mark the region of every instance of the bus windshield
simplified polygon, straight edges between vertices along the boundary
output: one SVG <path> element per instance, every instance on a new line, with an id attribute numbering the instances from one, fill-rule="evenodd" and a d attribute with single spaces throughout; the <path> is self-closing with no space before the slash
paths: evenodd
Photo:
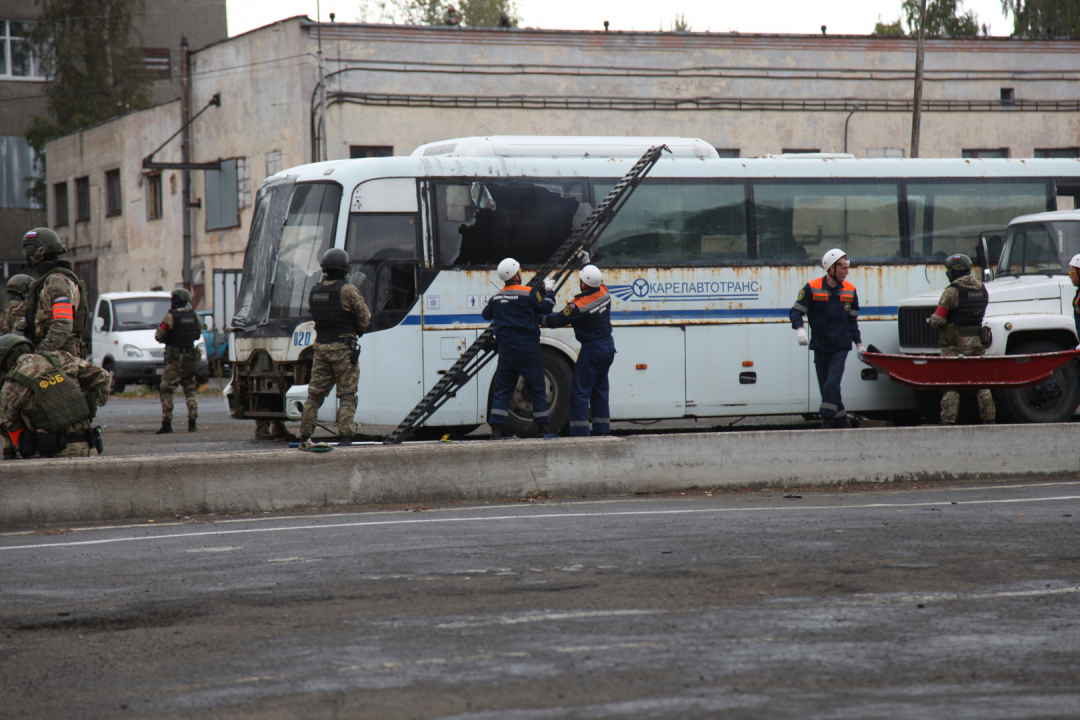
<path id="1" fill-rule="evenodd" d="M 270 282 L 276 266 L 277 253 L 284 222 L 288 212 L 296 177 L 289 176 L 272 180 L 263 184 L 258 191 L 244 262 L 241 284 L 237 295 L 232 327 L 238 330 L 245 330 L 266 323 L 269 307 Z"/>
<path id="2" fill-rule="evenodd" d="M 997 271 L 997 277 L 1007 276 L 1068 274 L 1069 259 L 1080 251 L 1080 221 L 1060 221 L 1055 222 L 1034 222 L 1012 225 L 1008 229 Z"/>

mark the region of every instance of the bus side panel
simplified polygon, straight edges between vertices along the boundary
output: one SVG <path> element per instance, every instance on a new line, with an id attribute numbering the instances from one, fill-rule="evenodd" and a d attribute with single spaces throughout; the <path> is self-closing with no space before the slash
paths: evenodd
<path id="1" fill-rule="evenodd" d="M 455 328 L 444 330 L 428 330 L 423 332 L 424 351 L 423 355 L 425 392 L 436 385 L 465 351 L 476 340 L 477 330 Z M 477 423 L 477 408 L 479 383 L 471 382 L 463 387 L 456 396 L 446 401 L 425 425 L 446 425 L 473 424 Z"/>
<path id="2" fill-rule="evenodd" d="M 411 315 L 398 327 L 366 335 L 361 340 L 361 354 L 359 359 L 360 375 L 358 389 L 357 421 L 366 424 L 386 425 L 399 423 L 418 403 L 426 391 L 423 380 L 422 339 L 418 315 Z M 328 399 L 320 410 L 320 420 L 327 414 L 332 422 L 334 414 L 333 407 Z"/>
<path id="3" fill-rule="evenodd" d="M 613 334 L 616 351 L 615 359 L 609 373 L 611 391 L 610 408 L 612 418 L 675 418 L 684 416 L 685 378 L 685 334 L 681 326 L 616 326 Z"/>
<path id="4" fill-rule="evenodd" d="M 807 369 L 803 357 L 805 350 L 797 346 L 789 323 L 771 323 L 756 324 L 692 325 L 686 327 L 686 413 L 701 416 L 716 416 L 743 413 L 802 413 L 807 411 Z"/>

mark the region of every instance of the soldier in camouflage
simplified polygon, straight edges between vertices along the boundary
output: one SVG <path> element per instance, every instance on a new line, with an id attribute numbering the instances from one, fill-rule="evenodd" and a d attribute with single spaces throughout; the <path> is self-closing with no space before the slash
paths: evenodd
<path id="1" fill-rule="evenodd" d="M 34 279 L 24 274 L 17 274 L 9 279 L 6 289 L 9 300 L 8 306 L 0 317 L 0 335 L 11 333 L 21 334 L 25 329 L 26 322 L 25 315 L 25 297 Z"/>
<path id="2" fill-rule="evenodd" d="M 982 283 L 971 274 L 972 261 L 966 254 L 954 254 L 944 262 L 951 285 L 943 291 L 936 309 L 929 319 L 930 324 L 939 331 L 939 341 L 942 356 L 970 356 L 983 355 L 985 351 L 981 336 L 982 321 L 988 301 L 988 292 Z M 954 425 L 957 419 L 960 397 L 958 391 L 950 390 L 943 394 L 940 421 L 941 425 Z M 984 424 L 994 424 L 996 415 L 994 402 L 989 389 L 984 388 L 977 390 L 977 400 L 980 416 Z"/>
<path id="3" fill-rule="evenodd" d="M 99 454 L 102 450 L 99 429 L 91 427 L 97 408 L 106 404 L 111 383 L 111 374 L 87 361 L 62 351 L 35 353 L 28 339 L 14 334 L 0 336 L 0 371 L 3 383 L 0 392 L 0 429 L 14 444 L 23 458 L 89 456 L 91 448 L 97 447 Z"/>
<path id="4" fill-rule="evenodd" d="M 84 328 L 88 312 L 86 290 L 81 280 L 75 275 L 73 263 L 59 259 L 67 250 L 55 232 L 47 228 L 37 228 L 26 233 L 23 240 L 23 250 L 29 262 L 35 266 L 38 278 L 28 290 L 26 300 L 27 336 L 39 351 L 63 350 L 80 358 L 85 355 L 80 335 Z"/>
<path id="5" fill-rule="evenodd" d="M 309 295 L 309 308 L 315 323 L 316 336 L 313 362 L 307 397 L 302 414 L 300 449 L 309 451 L 329 449 L 325 443 L 313 443 L 310 438 L 314 431 L 318 412 L 330 390 L 337 386 L 338 409 L 336 415 L 340 445 L 350 445 L 356 430 L 355 417 L 357 401 L 359 339 L 370 322 L 370 312 L 359 291 L 344 281 L 349 268 L 349 257 L 345 250 L 333 248 L 324 253 L 321 264 L 325 276 L 322 282 L 314 286 Z"/>
<path id="6" fill-rule="evenodd" d="M 171 422 L 174 408 L 173 396 L 177 385 L 183 386 L 188 412 L 188 432 L 197 431 L 198 404 L 196 393 L 198 386 L 198 368 L 200 352 L 195 343 L 201 336 L 201 326 L 198 316 L 191 306 L 191 296 L 188 290 L 179 288 L 172 291 L 171 298 L 172 308 L 167 312 L 155 333 L 155 341 L 165 344 L 165 365 L 159 387 L 159 393 L 162 410 L 162 426 L 155 434 L 173 433 Z"/>

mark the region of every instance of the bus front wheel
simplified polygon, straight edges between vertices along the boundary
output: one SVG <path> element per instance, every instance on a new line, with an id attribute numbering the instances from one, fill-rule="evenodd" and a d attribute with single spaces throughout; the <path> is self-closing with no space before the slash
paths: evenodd
<path id="1" fill-rule="evenodd" d="M 568 421 L 572 372 L 568 363 L 562 355 L 546 347 L 541 350 L 543 360 L 546 393 L 549 407 L 549 425 L 552 432 L 559 433 Z M 506 436 L 512 434 L 521 437 L 535 437 L 537 433 L 536 427 L 532 422 L 532 401 L 521 377 L 512 396 L 505 431 Z M 491 382 L 487 406 L 489 418 L 494 391 L 494 381 Z"/>
<path id="2" fill-rule="evenodd" d="M 1070 363 L 1055 371 L 1047 381 L 1036 386 L 1005 389 L 996 392 L 998 412 L 1004 411 L 1005 419 L 1020 423 L 1047 423 L 1068 421 L 1076 411 L 1080 396 L 1076 363 Z M 1042 340 L 1025 343 L 1009 354 L 1030 354 L 1056 352 L 1066 349 L 1053 342 Z"/>

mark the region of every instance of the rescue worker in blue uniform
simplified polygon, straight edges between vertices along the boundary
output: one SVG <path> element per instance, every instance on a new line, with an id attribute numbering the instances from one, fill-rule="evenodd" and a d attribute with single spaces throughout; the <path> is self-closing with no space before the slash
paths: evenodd
<path id="1" fill-rule="evenodd" d="M 1073 256 L 1070 261 L 1069 274 L 1071 282 L 1078 289 L 1072 302 L 1074 317 L 1074 322 L 1078 339 L 1080 341 L 1080 253 Z M 1078 373 L 1078 385 L 1080 385 L 1080 373 Z M 1080 348 L 1079 343 L 1076 348 Z"/>
<path id="2" fill-rule="evenodd" d="M 493 440 L 501 439 L 508 418 L 511 399 L 516 388 L 519 374 L 524 380 L 532 403 L 534 423 L 544 438 L 557 438 L 549 429 L 549 413 L 540 346 L 539 317 L 550 313 L 554 306 L 553 282 L 549 279 L 544 280 L 544 289 L 527 287 L 521 284 L 520 264 L 512 258 L 506 258 L 498 265 L 497 273 L 506 286 L 493 296 L 482 312 L 483 319 L 492 321 L 498 348 L 498 362 L 494 377 L 494 389 L 489 421 Z"/>
<path id="3" fill-rule="evenodd" d="M 848 354 L 854 342 L 861 358 L 864 350 L 858 325 L 859 305 L 855 286 L 845 280 L 849 271 L 849 262 L 843 250 L 833 249 L 823 255 L 822 266 L 826 274 L 805 284 L 789 314 L 799 345 L 807 346 L 814 351 L 814 361 L 821 397 L 820 413 L 822 417 L 822 428 L 851 428 L 841 396 L 841 382 Z M 804 316 L 809 321 L 813 339 L 808 338 L 803 322 Z"/>
<path id="4" fill-rule="evenodd" d="M 590 403 L 592 412 L 591 427 L 593 435 L 610 435 L 609 379 L 608 373 L 616 352 L 613 341 L 610 317 L 611 296 L 602 282 L 602 273 L 595 265 L 586 265 L 579 274 L 581 292 L 559 313 L 544 316 L 541 324 L 550 329 L 572 326 L 581 347 L 573 374 L 570 396 L 569 428 L 571 436 L 590 436 Z"/>

